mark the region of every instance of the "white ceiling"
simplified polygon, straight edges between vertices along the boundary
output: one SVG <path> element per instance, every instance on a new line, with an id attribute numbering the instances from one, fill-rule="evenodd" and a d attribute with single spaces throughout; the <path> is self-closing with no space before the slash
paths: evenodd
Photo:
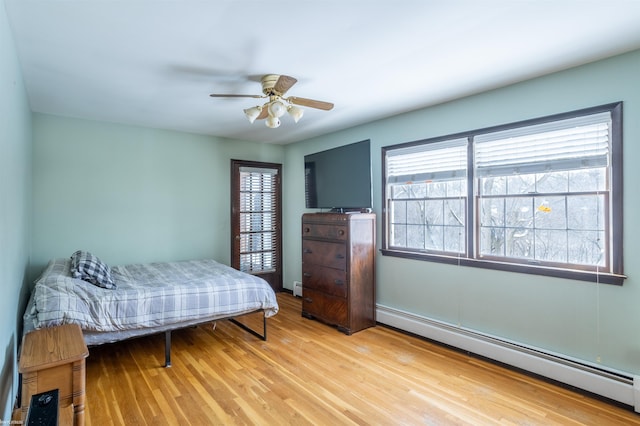
<path id="1" fill-rule="evenodd" d="M 640 0 L 243 0 L 121 0 L 4 0 L 16 45 L 31 108 L 35 112 L 184 131 L 259 142 L 288 143 L 491 89 L 640 48 Z M 259 78 L 266 73 L 285 74 L 299 79 L 287 94 L 335 103 L 331 112 L 305 108 L 305 115 L 296 125 L 290 117 L 283 117 L 281 127 L 269 130 L 261 120 L 250 125 L 242 111 L 263 101 L 249 98 L 210 98 L 209 93 L 261 94 Z"/>

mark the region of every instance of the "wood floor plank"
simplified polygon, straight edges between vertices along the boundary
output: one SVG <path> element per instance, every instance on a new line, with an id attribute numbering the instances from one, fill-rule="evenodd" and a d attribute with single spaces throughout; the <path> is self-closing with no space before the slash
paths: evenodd
<path id="1" fill-rule="evenodd" d="M 87 364 L 86 425 L 226 425 L 230 424 L 353 425 L 419 424 L 436 425 L 640 425 L 640 416 L 629 409 L 540 379 L 383 326 L 378 326 L 347 336 L 324 324 L 301 317 L 301 300 L 286 293 L 279 293 L 281 311 L 268 321 L 268 341 L 262 341 L 226 320 L 174 332 L 172 340 L 172 368 L 164 368 L 164 337 L 157 335 L 91 348 Z M 261 315 L 243 317 L 243 321 L 255 329 L 262 329 Z"/>

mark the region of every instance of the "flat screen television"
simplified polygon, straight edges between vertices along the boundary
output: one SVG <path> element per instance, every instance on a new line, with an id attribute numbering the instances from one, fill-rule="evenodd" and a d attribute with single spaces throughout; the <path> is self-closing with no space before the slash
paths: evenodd
<path id="1" fill-rule="evenodd" d="M 330 209 L 334 211 L 358 211 L 372 208 L 372 179 L 371 168 L 370 139 L 354 143 L 304 156 L 305 166 L 305 192 L 306 208 Z"/>

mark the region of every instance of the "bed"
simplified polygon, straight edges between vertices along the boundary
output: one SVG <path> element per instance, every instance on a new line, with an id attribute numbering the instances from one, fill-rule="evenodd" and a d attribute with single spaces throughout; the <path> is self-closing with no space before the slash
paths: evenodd
<path id="1" fill-rule="evenodd" d="M 37 329 L 71 323 L 81 325 L 87 346 L 94 346 L 157 333 L 165 333 L 165 366 L 170 366 L 171 331 L 203 323 L 227 319 L 266 341 L 266 319 L 276 314 L 279 308 L 274 291 L 267 282 L 256 276 L 244 273 L 210 259 L 174 262 L 135 264 L 110 267 L 89 252 L 77 251 L 69 258 L 59 258 L 51 260 L 36 282 L 24 315 L 24 333 Z M 263 312 L 263 329 L 262 334 L 238 322 L 235 318 L 252 312 Z"/>

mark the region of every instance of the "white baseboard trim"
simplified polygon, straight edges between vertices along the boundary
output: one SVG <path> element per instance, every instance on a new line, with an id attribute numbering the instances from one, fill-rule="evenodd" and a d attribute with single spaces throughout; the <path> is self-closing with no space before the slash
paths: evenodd
<path id="1" fill-rule="evenodd" d="M 430 339 L 515 367 L 561 382 L 633 407 L 640 414 L 640 376 L 631 376 L 625 373 L 608 370 L 583 362 L 504 340 L 449 324 L 381 305 L 377 305 L 377 322 Z"/>

